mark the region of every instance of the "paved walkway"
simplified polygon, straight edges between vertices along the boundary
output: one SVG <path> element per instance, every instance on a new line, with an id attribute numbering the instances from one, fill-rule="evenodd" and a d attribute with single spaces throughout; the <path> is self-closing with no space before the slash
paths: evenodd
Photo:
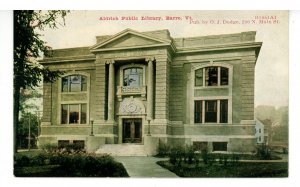
<path id="1" fill-rule="evenodd" d="M 129 156 L 131 157 L 123 156 L 124 157 L 118 156 L 113 157 L 117 160 L 117 161 L 122 163 L 126 169 L 130 177 L 134 177 L 139 178 L 137 177 L 146 178 L 153 178 L 151 177 L 160 178 L 171 178 L 178 177 L 178 176 L 168 170 L 163 168 L 157 164 L 156 163 L 156 162 L 161 160 L 165 160 L 164 158 L 160 158 L 141 156 Z"/>

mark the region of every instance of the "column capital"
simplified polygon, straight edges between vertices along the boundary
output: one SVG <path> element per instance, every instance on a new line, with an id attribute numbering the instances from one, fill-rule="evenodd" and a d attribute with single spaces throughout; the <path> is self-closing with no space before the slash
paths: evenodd
<path id="1" fill-rule="evenodd" d="M 149 62 L 154 62 L 156 60 L 155 57 L 150 57 L 146 58 L 146 60 L 149 64 Z"/>
<path id="2" fill-rule="evenodd" d="M 114 64 L 116 62 L 113 60 L 109 60 L 105 61 L 105 64 Z"/>

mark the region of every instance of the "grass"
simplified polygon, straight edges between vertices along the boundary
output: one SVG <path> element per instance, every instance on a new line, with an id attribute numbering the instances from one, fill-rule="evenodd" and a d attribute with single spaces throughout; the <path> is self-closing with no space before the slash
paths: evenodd
<path id="1" fill-rule="evenodd" d="M 201 161 L 197 167 L 195 164 L 183 164 L 180 166 L 174 165 L 167 161 L 160 161 L 156 163 L 172 172 L 181 177 L 239 177 L 288 177 L 288 162 L 271 162 L 273 163 L 265 162 L 239 162 L 232 164 L 225 165 L 216 163 L 212 165 L 205 164 Z"/>

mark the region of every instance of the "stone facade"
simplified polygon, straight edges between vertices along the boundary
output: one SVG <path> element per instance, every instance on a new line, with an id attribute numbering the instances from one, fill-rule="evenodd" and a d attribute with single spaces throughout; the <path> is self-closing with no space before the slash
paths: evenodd
<path id="1" fill-rule="evenodd" d="M 53 70 L 62 70 L 67 73 L 54 83 L 44 83 L 44 111 L 39 140 L 40 145 L 51 143 L 56 145 L 60 141 L 67 141 L 71 142 L 83 141 L 86 148 L 90 151 L 94 151 L 103 144 L 138 144 L 143 146 L 147 154 L 154 154 L 159 143 L 164 143 L 171 146 L 184 145 L 193 145 L 199 149 L 206 148 L 210 151 L 249 152 L 253 151 L 256 143 L 255 132 L 254 107 L 254 75 L 255 65 L 262 43 L 255 41 L 255 32 L 245 32 L 233 34 L 185 38 L 172 38 L 168 30 L 162 30 L 146 32 L 139 32 L 128 29 L 111 36 L 97 36 L 97 42 L 94 46 L 66 49 L 52 50 L 52 57 L 45 57 L 41 64 Z"/>

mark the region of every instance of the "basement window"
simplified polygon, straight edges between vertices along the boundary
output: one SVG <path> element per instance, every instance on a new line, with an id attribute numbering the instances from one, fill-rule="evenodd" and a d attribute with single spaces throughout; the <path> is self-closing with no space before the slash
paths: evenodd
<path id="1" fill-rule="evenodd" d="M 59 149 L 68 147 L 70 145 L 70 141 L 68 140 L 58 140 L 58 147 Z"/>
<path id="2" fill-rule="evenodd" d="M 227 142 L 213 142 L 213 151 L 227 151 Z"/>

